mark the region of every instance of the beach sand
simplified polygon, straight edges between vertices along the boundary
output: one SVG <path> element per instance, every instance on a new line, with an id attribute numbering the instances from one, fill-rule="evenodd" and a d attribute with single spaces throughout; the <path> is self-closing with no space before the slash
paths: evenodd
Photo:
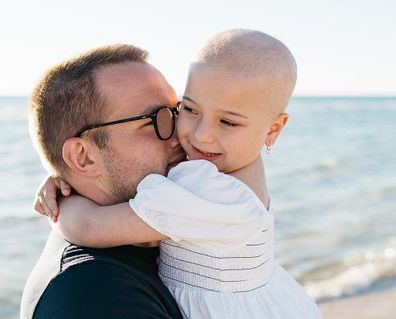
<path id="1" fill-rule="evenodd" d="M 393 289 L 365 295 L 335 300 L 319 304 L 322 315 L 324 319 L 396 319 L 396 288 Z"/>

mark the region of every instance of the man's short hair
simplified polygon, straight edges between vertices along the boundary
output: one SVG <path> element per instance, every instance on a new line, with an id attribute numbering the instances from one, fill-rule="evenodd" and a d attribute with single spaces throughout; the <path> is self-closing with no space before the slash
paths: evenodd
<path id="1" fill-rule="evenodd" d="M 66 166 L 62 156 L 63 144 L 68 138 L 72 137 L 84 126 L 104 120 L 107 114 L 104 99 L 101 95 L 95 83 L 95 71 L 106 66 L 127 62 L 145 62 L 148 56 L 148 52 L 135 46 L 123 44 L 117 44 L 97 48 L 61 63 L 49 69 L 35 88 L 32 94 L 29 108 L 31 133 L 35 145 L 44 160 L 50 166 L 52 173 L 61 176 L 65 172 Z M 88 132 L 87 136 L 93 140 L 100 149 L 106 147 L 108 136 L 105 130 L 93 130 Z"/>

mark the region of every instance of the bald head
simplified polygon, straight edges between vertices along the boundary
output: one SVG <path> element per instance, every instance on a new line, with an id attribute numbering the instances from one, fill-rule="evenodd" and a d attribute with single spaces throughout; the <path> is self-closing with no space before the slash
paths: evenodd
<path id="1" fill-rule="evenodd" d="M 236 72 L 247 77 L 252 77 L 261 76 L 265 74 L 289 76 L 291 81 L 295 82 L 296 78 L 296 63 L 291 53 L 285 45 L 278 40 L 262 32 L 253 30 L 233 29 L 218 34 L 209 40 L 204 47 L 198 54 L 197 61 L 207 64 L 225 68 L 231 72 Z"/>
<path id="2" fill-rule="evenodd" d="M 194 64 L 192 64 L 192 68 L 201 67 L 212 67 L 226 72 L 234 77 L 262 82 L 263 86 L 262 91 L 270 105 L 275 114 L 279 115 L 284 110 L 293 91 L 296 81 L 297 74 L 295 58 L 284 44 L 278 40 L 266 34 L 259 31 L 238 29 L 233 29 L 218 34 L 209 40 L 202 50 L 198 54 Z"/>

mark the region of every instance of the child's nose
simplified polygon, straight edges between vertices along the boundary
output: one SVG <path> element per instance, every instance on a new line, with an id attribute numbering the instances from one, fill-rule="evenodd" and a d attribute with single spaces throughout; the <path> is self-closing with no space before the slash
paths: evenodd
<path id="1" fill-rule="evenodd" d="M 213 142 L 213 136 L 214 138 L 213 131 L 213 130 L 210 124 L 206 121 L 201 120 L 197 126 L 194 133 L 196 141 L 202 143 L 209 143 Z"/>

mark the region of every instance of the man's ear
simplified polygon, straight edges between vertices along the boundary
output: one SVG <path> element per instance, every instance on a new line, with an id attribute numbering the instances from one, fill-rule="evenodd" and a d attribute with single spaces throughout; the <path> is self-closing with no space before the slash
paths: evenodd
<path id="1" fill-rule="evenodd" d="M 265 144 L 270 147 L 274 144 L 277 138 L 284 127 L 288 121 L 289 117 L 287 113 L 281 113 L 277 118 L 271 125 L 270 129 L 266 136 L 265 140 Z"/>
<path id="2" fill-rule="evenodd" d="M 91 144 L 82 138 L 74 137 L 66 140 L 64 144 L 63 143 L 62 154 L 63 158 L 70 170 L 82 175 L 93 177 L 97 174 L 97 165 L 94 152 Z"/>

